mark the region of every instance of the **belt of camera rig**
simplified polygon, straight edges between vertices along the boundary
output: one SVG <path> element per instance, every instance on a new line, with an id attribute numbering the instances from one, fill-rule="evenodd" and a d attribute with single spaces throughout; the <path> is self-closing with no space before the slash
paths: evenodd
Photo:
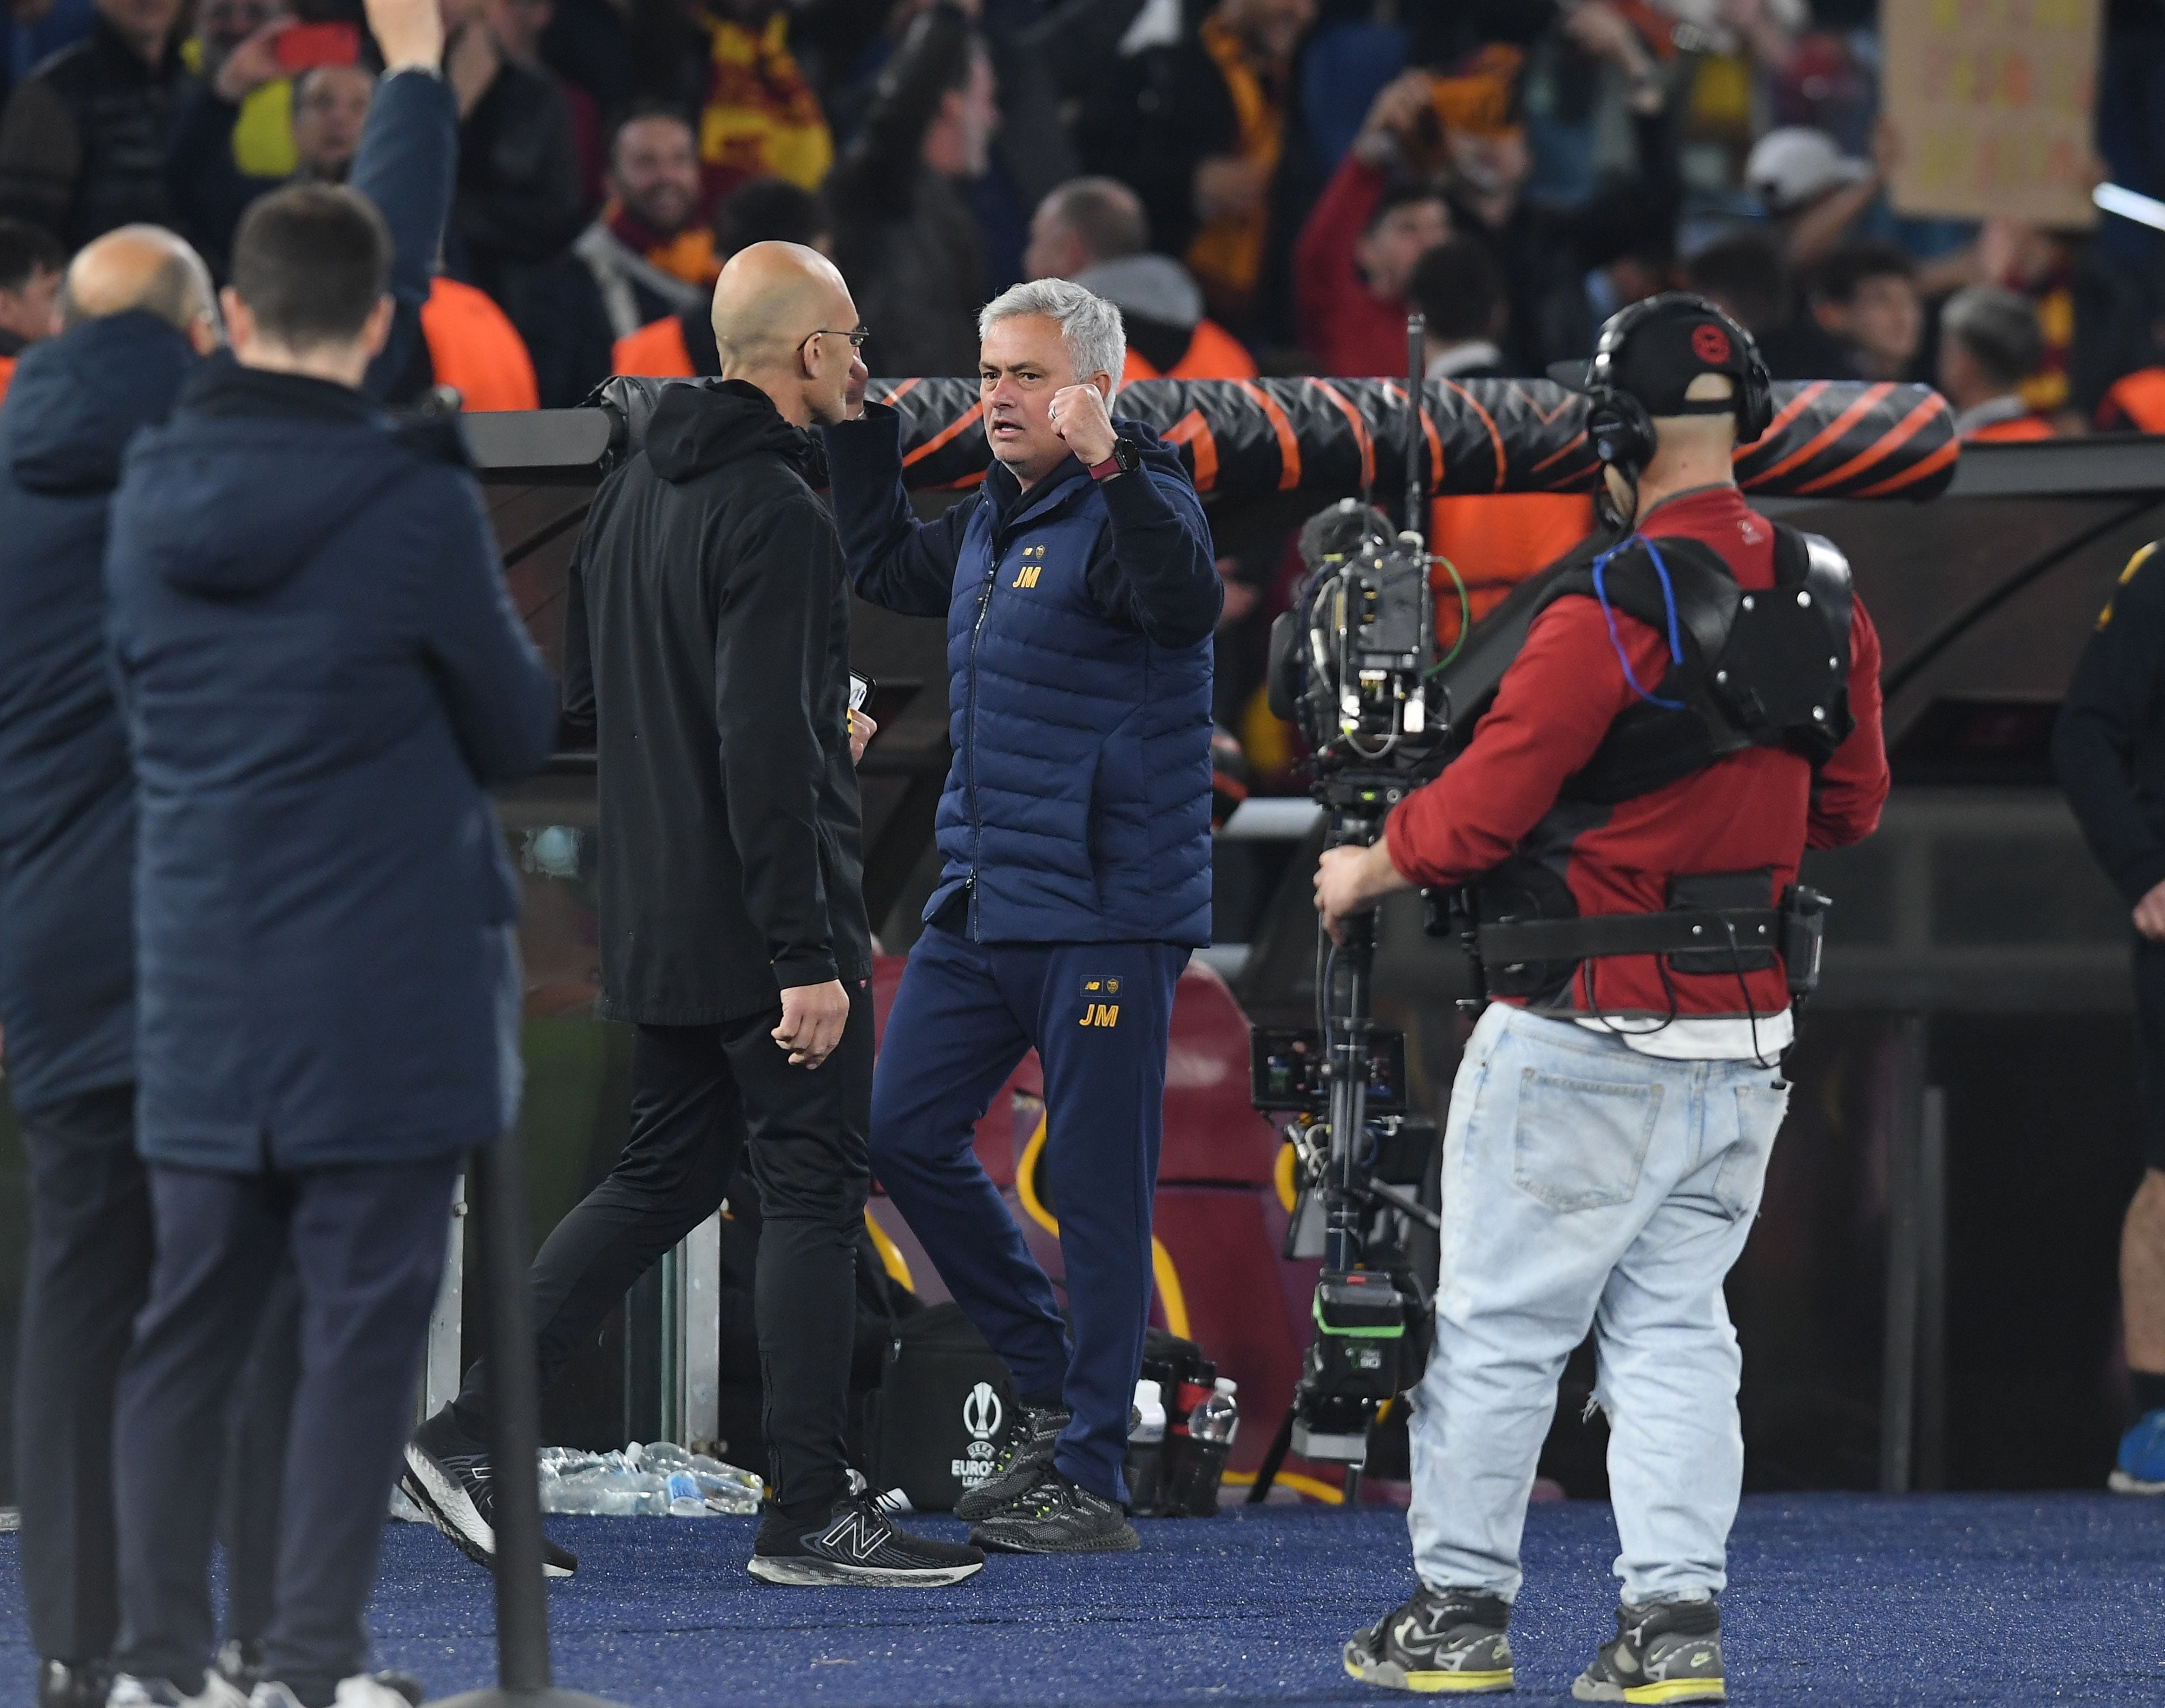
<path id="1" fill-rule="evenodd" d="M 1509 920 L 1480 924 L 1474 934 L 1481 959 L 1492 966 L 1511 967 L 1530 962 L 1578 961 L 1616 956 L 1664 955 L 1725 950 L 1772 952 L 1780 946 L 1783 915 L 1778 909 L 1694 909 L 1555 920 Z"/>

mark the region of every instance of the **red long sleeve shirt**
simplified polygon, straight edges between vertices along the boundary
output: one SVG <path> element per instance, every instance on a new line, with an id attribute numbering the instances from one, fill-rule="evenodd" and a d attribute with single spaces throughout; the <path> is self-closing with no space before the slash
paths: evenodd
<path id="1" fill-rule="evenodd" d="M 1348 153 L 1330 180 L 1298 236 L 1294 255 L 1297 331 L 1325 377 L 1402 377 L 1407 371 L 1407 306 L 1403 298 L 1382 302 L 1370 293 L 1355 266 L 1355 249 L 1385 190 L 1385 175 Z"/>
<path id="2" fill-rule="evenodd" d="M 1794 880 L 1803 849 L 1846 846 L 1873 830 L 1890 783 L 1882 735 L 1879 641 L 1861 600 L 1853 607 L 1848 694 L 1855 729 L 1816 778 L 1804 758 L 1775 748 L 1748 748 L 1657 791 L 1613 805 L 1574 805 L 1554 813 L 1562 785 L 1587 763 L 1616 717 L 1636 702 L 1599 602 L 1572 596 L 1551 604 L 1537 619 L 1467 750 L 1439 778 L 1406 798 L 1386 823 L 1388 850 L 1397 870 L 1420 886 L 1457 886 L 1484 873 L 1541 831 L 1538 846 L 1524 850 L 1561 867 L 1582 915 L 1662 911 L 1673 877 L 1770 870 L 1769 906 Z M 1657 957 L 1609 957 L 1589 962 L 1593 1002 L 1583 978 L 1574 978 L 1562 1011 L 1642 1015 L 1769 1015 L 1788 1005 L 1782 969 L 1736 974 L 1670 974 L 1666 987 Z M 1678 495 L 1648 514 L 1641 530 L 1654 539 L 1688 536 L 1715 549 L 1747 591 L 1773 585 L 1773 527 L 1726 484 Z M 1638 681 L 1651 691 L 1669 663 L 1666 636 L 1619 612 L 1615 629 Z"/>

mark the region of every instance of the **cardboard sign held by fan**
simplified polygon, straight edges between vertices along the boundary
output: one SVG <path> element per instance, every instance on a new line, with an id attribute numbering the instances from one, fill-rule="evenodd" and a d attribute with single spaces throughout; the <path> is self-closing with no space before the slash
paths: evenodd
<path id="1" fill-rule="evenodd" d="M 1881 33 L 1883 67 L 1882 108 L 1899 140 L 1889 189 L 1892 205 L 1902 214 L 1967 219 L 2004 217 L 2052 228 L 2089 228 L 2098 216 L 2090 199 L 2094 167 L 2093 123 L 2104 0 L 1882 0 Z"/>

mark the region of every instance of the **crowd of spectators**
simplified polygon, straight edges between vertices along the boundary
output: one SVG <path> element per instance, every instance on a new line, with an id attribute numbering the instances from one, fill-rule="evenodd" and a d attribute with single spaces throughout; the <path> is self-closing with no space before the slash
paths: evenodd
<path id="1" fill-rule="evenodd" d="M 452 382 L 471 408 L 575 404 L 612 371 L 708 372 L 715 360 L 703 303 L 720 262 L 745 242 L 786 236 L 830 251 L 863 305 L 877 374 L 969 374 L 977 305 L 1023 277 L 1079 277 L 1120 304 L 1132 329 L 1130 377 L 1398 373 L 1409 302 L 1430 308 L 1439 375 L 1527 376 L 1586 351 L 1598 324 L 1623 303 L 1681 285 L 1716 298 L 1757 332 L 1778 378 L 1925 379 L 1941 385 L 1976 437 L 2165 427 L 2160 239 L 2121 221 L 2086 231 L 1899 218 L 1885 191 L 1904 146 L 1899 113 L 1882 111 L 1871 0 L 442 0 L 461 126 L 458 194 L 440 260 L 427 366 L 404 389 Z M 344 177 L 372 96 L 371 49 L 351 0 L 16 0 L 0 154 L 0 338 L 36 335 L 18 308 L 61 253 L 131 220 L 173 225 L 220 269 L 241 210 L 276 183 Z M 2099 174 L 2147 192 L 2165 140 L 2147 70 L 2165 63 L 2165 6 L 2115 0 L 2099 87 Z"/>
<path id="2" fill-rule="evenodd" d="M 779 237 L 817 246 L 840 264 L 872 335 L 864 355 L 877 376 L 972 374 L 978 306 L 1019 278 L 1074 277 L 1119 305 L 1130 335 L 1127 378 L 1402 373 L 1408 308 L 1426 313 L 1432 378 L 1525 378 L 1588 351 L 1596 327 L 1620 306 L 1670 287 L 1699 290 L 1754 330 L 1777 379 L 1922 380 L 1942 389 L 1973 440 L 2165 429 L 2165 236 L 2116 218 L 2081 230 L 1904 217 L 1888 198 L 1905 146 L 1901 113 L 1882 103 L 1876 0 L 442 0 L 461 124 L 459 177 L 420 353 L 392 401 L 449 384 L 471 409 L 576 405 L 612 372 L 693 376 L 719 367 L 706 302 L 722 261 L 747 243 Z M 131 220 L 172 225 L 220 269 L 241 210 L 273 184 L 344 177 L 374 89 L 359 0 L 15 0 L 0 138 L 0 362 L 46 329 L 58 266 L 90 237 Z M 2165 0 L 2110 0 L 2097 92 L 2098 177 L 2165 196 Z M 1587 526 L 1583 500 L 1530 498 L 1437 504 L 1440 546 L 1467 568 L 1472 614 Z M 1259 629 L 1287 575 L 1277 541 L 1230 558 L 1219 709 L 1267 771 L 1271 731 L 1249 714 Z"/>

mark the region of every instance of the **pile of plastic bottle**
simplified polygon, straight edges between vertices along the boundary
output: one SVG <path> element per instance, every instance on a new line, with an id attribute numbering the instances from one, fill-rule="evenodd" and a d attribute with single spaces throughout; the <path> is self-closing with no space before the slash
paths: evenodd
<path id="1" fill-rule="evenodd" d="M 593 1516 L 702 1517 L 719 1515 L 743 1516 L 758 1511 L 764 1484 L 756 1474 L 669 1442 L 658 1442 L 604 1453 L 562 1447 L 543 1448 L 539 1457 L 540 1505 L 544 1513 Z"/>

